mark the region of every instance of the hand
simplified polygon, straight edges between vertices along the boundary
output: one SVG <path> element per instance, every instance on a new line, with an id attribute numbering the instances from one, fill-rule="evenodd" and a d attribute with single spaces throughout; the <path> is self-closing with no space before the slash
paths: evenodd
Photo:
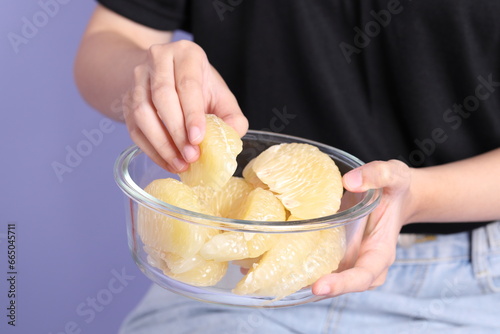
<path id="1" fill-rule="evenodd" d="M 145 61 L 134 69 L 134 87 L 124 99 L 124 118 L 133 141 L 156 163 L 169 171 L 177 173 L 187 169 L 189 163 L 196 161 L 200 154 L 198 144 L 202 141 L 205 131 L 205 113 L 213 113 L 221 118 L 243 136 L 248 128 L 248 122 L 242 113 L 235 98 L 220 75 L 209 63 L 205 53 L 197 44 L 187 41 L 180 41 L 171 43 L 154 45 L 149 48 Z"/>
<path id="2" fill-rule="evenodd" d="M 359 248 L 354 244 L 347 251 L 346 257 L 337 272 L 324 276 L 314 283 L 312 290 L 314 294 L 329 297 L 333 297 L 352 292 L 360 292 L 380 286 L 384 283 L 388 269 L 394 261 L 398 236 L 402 225 L 409 221 L 412 211 L 411 181 L 413 170 L 400 161 L 392 160 L 387 162 L 377 161 L 366 164 L 344 175 L 343 179 L 344 187 L 351 192 L 363 192 L 369 189 L 381 188 L 382 192 L 381 201 L 379 205 L 364 222 L 367 225 L 361 226 L 361 231 Z"/>

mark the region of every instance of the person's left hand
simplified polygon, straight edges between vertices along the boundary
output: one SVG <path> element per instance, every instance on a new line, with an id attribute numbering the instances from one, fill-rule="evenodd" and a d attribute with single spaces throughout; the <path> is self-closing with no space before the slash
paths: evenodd
<path id="1" fill-rule="evenodd" d="M 359 248 L 347 250 L 346 256 L 337 272 L 322 277 L 315 282 L 312 288 L 313 293 L 318 296 L 333 297 L 352 292 L 360 292 L 375 288 L 384 283 L 390 265 L 394 262 L 398 237 L 401 227 L 410 219 L 414 202 L 411 190 L 412 169 L 400 161 L 396 160 L 388 161 L 375 161 L 362 166 L 344 175 L 343 179 L 344 187 L 350 192 L 363 192 L 369 189 L 381 188 L 382 194 L 380 203 L 365 221 L 365 225 L 360 239 Z"/>

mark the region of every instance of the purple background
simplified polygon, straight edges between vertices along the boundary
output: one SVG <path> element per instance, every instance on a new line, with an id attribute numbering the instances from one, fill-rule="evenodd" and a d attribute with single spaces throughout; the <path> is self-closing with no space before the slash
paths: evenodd
<path id="1" fill-rule="evenodd" d="M 90 147 L 85 146 L 85 131 L 97 130 L 104 117 L 87 106 L 79 95 L 74 84 L 72 72 L 73 62 L 82 33 L 95 5 L 94 1 L 44 0 L 40 2 L 58 4 L 49 8 L 50 14 L 39 14 L 43 11 L 39 1 L 4 0 L 0 13 L 0 92 L 2 111 L 0 125 L 1 168 L 0 241 L 0 333 L 70 333 L 73 321 L 83 333 L 116 333 L 123 318 L 137 303 L 150 285 L 149 280 L 138 270 L 129 253 L 126 238 L 123 195 L 114 183 L 112 172 L 113 163 L 119 153 L 131 143 L 125 125 L 116 123 Z M 15 327 L 7 325 L 8 290 L 7 281 L 7 243 L 6 236 L 8 223 L 16 223 L 17 249 L 17 318 Z M 89 151 L 70 171 L 58 177 L 53 168 L 54 163 L 66 164 L 67 148 L 77 150 L 78 146 Z M 37 31 L 24 29 L 26 38 L 16 49 L 8 38 L 14 33 L 22 37 L 26 18 L 30 22 L 37 20 Z M 130 277 L 126 283 L 119 283 L 112 272 L 123 272 Z M 96 312 L 88 302 L 97 297 Z"/>

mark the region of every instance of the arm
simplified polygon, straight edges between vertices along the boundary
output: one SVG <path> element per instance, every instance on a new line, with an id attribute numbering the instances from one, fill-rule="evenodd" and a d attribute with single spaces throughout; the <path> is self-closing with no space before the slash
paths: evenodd
<path id="1" fill-rule="evenodd" d="M 117 120 L 123 120 L 123 115 L 112 110 L 114 104 L 117 99 L 121 100 L 122 96 L 134 85 L 133 69 L 146 61 L 148 48 L 154 44 L 162 44 L 170 42 L 172 37 L 172 32 L 157 31 L 143 26 L 129 20 L 103 7 L 99 4 L 90 20 L 90 21 L 82 39 L 75 63 L 74 71 L 76 83 L 84 99 L 93 107 L 107 116 Z"/>
<path id="2" fill-rule="evenodd" d="M 382 285 L 388 269 L 395 259 L 395 253 L 399 232 L 403 225 L 414 222 L 486 221 L 500 219 L 500 175 L 499 171 L 500 161 L 500 148 L 468 159 L 439 166 L 423 168 L 410 168 L 401 162 L 393 160 L 386 162 L 378 161 L 366 164 L 346 174 L 343 179 L 345 188 L 354 192 L 360 192 L 375 188 L 382 188 L 382 198 L 380 204 L 367 219 L 359 249 L 354 250 L 352 258 L 348 258 L 344 266 L 345 270 L 322 277 L 313 286 L 313 293 L 330 297 L 350 292 L 364 291 Z"/>
<path id="3" fill-rule="evenodd" d="M 481 155 L 467 159 L 439 166 L 416 169 L 413 176 L 412 190 L 415 194 L 419 194 L 412 217 L 410 217 L 409 222 L 426 222 L 430 221 L 441 222 L 466 221 L 488 221 L 500 219 L 500 148 Z"/>
<path id="4" fill-rule="evenodd" d="M 80 92 L 89 104 L 106 115 L 115 119 L 125 121 L 130 134 L 135 143 L 159 165 L 173 172 L 179 172 L 186 169 L 189 163 L 196 161 L 200 155 L 198 145 L 203 138 L 205 129 L 205 113 L 216 114 L 243 135 L 249 126 L 241 111 L 234 96 L 218 73 L 209 63 L 204 51 L 194 43 L 186 41 L 171 43 L 172 32 L 157 31 L 133 22 L 99 5 L 92 17 L 82 40 L 75 64 L 75 79 Z"/>

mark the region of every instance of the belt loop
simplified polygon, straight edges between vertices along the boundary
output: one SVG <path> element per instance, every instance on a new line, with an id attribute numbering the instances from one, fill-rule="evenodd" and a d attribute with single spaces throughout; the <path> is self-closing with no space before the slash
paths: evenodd
<path id="1" fill-rule="evenodd" d="M 498 221 L 486 225 L 486 229 L 488 238 L 488 242 L 491 249 L 495 249 L 500 248 L 500 222 Z"/>
<path id="2" fill-rule="evenodd" d="M 468 252 L 470 261 L 472 262 L 473 254 L 473 230 L 469 230 L 471 231 L 467 231 L 468 237 L 468 245 L 469 247 Z"/>
<path id="3" fill-rule="evenodd" d="M 471 264 L 476 278 L 483 292 L 488 292 L 488 265 L 486 261 L 485 257 L 487 250 L 488 245 L 487 235 L 485 227 L 481 227 L 473 230 L 472 233 L 471 255 Z"/>

